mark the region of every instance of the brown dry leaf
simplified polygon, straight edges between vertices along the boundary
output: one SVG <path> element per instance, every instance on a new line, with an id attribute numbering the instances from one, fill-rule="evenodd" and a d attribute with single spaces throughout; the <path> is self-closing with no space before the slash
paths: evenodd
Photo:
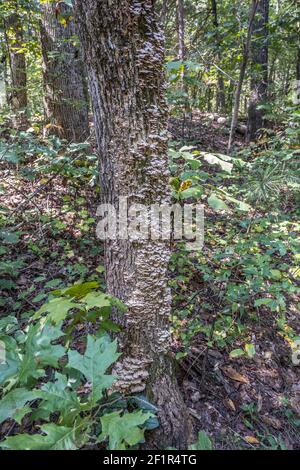
<path id="1" fill-rule="evenodd" d="M 234 369 L 231 367 L 227 367 L 222 369 L 226 376 L 235 381 L 247 384 L 249 384 L 249 382 L 248 378 L 244 376 L 239 373 Z"/>
<path id="2" fill-rule="evenodd" d="M 255 444 L 257 445 L 261 443 L 253 436 L 245 436 L 244 439 L 247 443 L 251 444 Z"/>
<path id="3" fill-rule="evenodd" d="M 261 418 L 264 423 L 269 426 L 271 426 L 275 429 L 280 430 L 282 427 L 282 425 L 280 421 L 276 418 L 269 416 L 262 416 Z"/>
<path id="4" fill-rule="evenodd" d="M 234 402 L 231 399 L 227 398 L 229 399 L 225 399 L 224 402 L 225 406 L 232 411 L 234 411 L 235 413 L 236 409 Z"/>

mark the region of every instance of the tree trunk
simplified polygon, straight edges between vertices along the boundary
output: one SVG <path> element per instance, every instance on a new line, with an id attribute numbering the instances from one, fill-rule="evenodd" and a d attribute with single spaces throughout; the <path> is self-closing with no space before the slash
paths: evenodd
<path id="1" fill-rule="evenodd" d="M 13 114 L 13 126 L 17 129 L 22 130 L 26 130 L 29 125 L 27 114 L 27 107 L 28 103 L 27 96 L 27 86 L 26 63 L 25 54 L 23 50 L 23 32 L 21 22 L 17 10 L 17 4 L 15 8 L 16 12 L 9 17 L 5 22 L 5 35 L 10 75 L 9 100 Z"/>
<path id="2" fill-rule="evenodd" d="M 44 107 L 47 133 L 56 135 L 69 141 L 78 142 L 84 141 L 89 136 L 88 111 L 88 94 L 84 68 L 82 60 L 80 47 L 76 42 L 76 32 L 72 9 L 63 2 L 56 3 L 42 3 L 43 15 L 40 27 L 43 61 L 44 99 Z"/>
<path id="3" fill-rule="evenodd" d="M 184 61 L 186 56 L 185 38 L 185 34 L 184 13 L 184 7 L 183 0 L 177 0 L 176 3 L 177 26 L 178 46 L 178 59 Z"/>
<path id="4" fill-rule="evenodd" d="M 253 28 L 252 45 L 252 63 L 255 69 L 251 80 L 251 91 L 248 112 L 248 124 L 247 137 L 248 141 L 254 140 L 257 138 L 259 130 L 264 126 L 263 116 L 264 112 L 260 107 L 262 105 L 267 102 L 268 82 L 268 29 L 269 7 L 269 0 L 259 0 Z"/>
<path id="5" fill-rule="evenodd" d="M 217 111 L 225 112 L 226 108 L 224 81 L 222 73 L 218 69 L 217 73 L 217 77 L 218 85 L 216 105 Z M 218 13 L 217 6 L 217 0 L 212 0 L 213 23 L 216 29 L 217 52 L 217 58 L 220 65 L 221 59 L 221 49 L 220 51 L 221 41 L 219 31 Z"/>
<path id="6" fill-rule="evenodd" d="M 164 33 L 165 31 L 167 17 L 168 5 L 168 0 L 163 0 L 162 3 L 160 15 L 160 20 Z"/>
<path id="7" fill-rule="evenodd" d="M 185 136 L 185 129 L 186 121 L 189 110 L 189 102 L 188 89 L 187 84 L 185 80 L 186 70 L 185 62 L 186 58 L 185 30 L 185 19 L 184 4 L 183 0 L 176 0 L 176 12 L 177 26 L 178 48 L 178 58 L 183 64 L 181 76 L 181 89 L 183 100 L 184 108 L 183 131 L 183 139 Z"/>
<path id="8" fill-rule="evenodd" d="M 163 37 L 159 28 L 152 0 L 75 0 L 81 40 L 84 48 L 88 70 L 90 90 L 93 104 L 96 134 L 99 150 L 102 202 L 113 204 L 117 209 L 120 196 L 127 197 L 128 206 L 134 203 L 150 204 L 171 204 L 167 151 L 167 108 L 165 100 L 164 53 Z M 117 387 L 121 392 L 129 394 L 141 392 L 146 393 L 151 401 L 157 405 L 161 425 L 151 446 L 162 448 L 169 445 L 185 448 L 188 434 L 188 420 L 185 406 L 178 388 L 170 346 L 169 324 L 171 309 L 171 298 L 168 286 L 168 266 L 170 254 L 169 241 L 138 239 L 114 239 L 105 241 L 105 261 L 108 291 L 124 301 L 128 307 L 128 311 L 122 319 L 123 331 L 119 339 L 123 354 L 114 371 L 118 377 Z"/>
<path id="9" fill-rule="evenodd" d="M 296 80 L 299 81 L 300 81 L 300 44 L 299 44 L 297 49 L 296 66 Z"/>
<path id="10" fill-rule="evenodd" d="M 257 8 L 258 0 L 252 0 L 251 13 L 250 11 L 249 23 L 246 41 L 244 45 L 243 59 L 241 64 L 238 82 L 236 88 L 235 94 L 234 101 L 230 134 L 228 145 L 228 151 L 231 152 L 238 121 L 238 116 L 239 112 L 242 89 L 246 70 L 248 62 L 249 56 L 250 43 L 253 29 L 253 24 Z"/>

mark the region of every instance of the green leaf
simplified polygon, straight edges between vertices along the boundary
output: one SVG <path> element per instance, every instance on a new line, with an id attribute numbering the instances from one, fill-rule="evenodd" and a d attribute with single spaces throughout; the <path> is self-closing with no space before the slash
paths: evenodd
<path id="1" fill-rule="evenodd" d="M 39 324 L 29 326 L 27 339 L 25 347 L 25 351 L 21 359 L 18 374 L 18 379 L 21 385 L 26 385 L 30 379 L 38 379 L 44 375 L 44 367 L 47 366 L 58 367 L 58 361 L 65 353 L 65 348 L 60 345 L 54 345 L 51 343 L 64 335 L 59 326 L 54 326 L 46 323 L 43 327 Z"/>
<path id="2" fill-rule="evenodd" d="M 214 193 L 212 193 L 208 199 L 208 203 L 214 210 L 218 211 L 229 210 L 229 208 L 225 202 L 218 198 L 216 194 Z"/>
<path id="3" fill-rule="evenodd" d="M 96 292 L 91 292 L 85 296 L 82 300 L 88 310 L 95 307 L 99 308 L 108 307 L 112 304 L 107 294 Z"/>
<path id="4" fill-rule="evenodd" d="M 240 201 L 234 198 L 229 195 L 224 191 L 221 191 L 227 201 L 231 202 L 235 205 L 237 209 L 243 212 L 248 212 L 251 210 L 251 206 L 243 201 Z"/>
<path id="5" fill-rule="evenodd" d="M 60 292 L 65 296 L 69 296 L 73 298 L 80 299 L 99 287 L 99 283 L 95 281 L 91 282 L 89 282 L 80 284 L 76 284 L 73 286 L 62 291 Z"/>
<path id="6" fill-rule="evenodd" d="M 271 278 L 275 280 L 281 280 L 282 278 L 282 272 L 279 270 L 275 269 L 271 269 L 270 272 Z"/>
<path id="7" fill-rule="evenodd" d="M 84 355 L 79 354 L 76 350 L 71 350 L 68 354 L 69 360 L 68 367 L 73 368 L 80 371 L 90 383 L 92 387 L 92 390 L 90 400 L 94 403 L 102 397 L 103 390 L 111 386 L 115 379 L 113 376 L 104 374 L 110 366 L 118 359 L 120 355 L 117 351 L 117 341 L 111 342 L 103 336 L 97 339 L 88 334 L 87 347 Z"/>
<path id="8" fill-rule="evenodd" d="M 259 298 L 261 299 L 256 299 L 254 303 L 255 308 L 256 307 L 259 307 L 263 305 L 267 305 L 266 306 L 272 303 L 273 301 L 273 299 L 271 298 Z"/>
<path id="9" fill-rule="evenodd" d="M 252 344 L 246 344 L 245 346 L 245 350 L 248 356 L 248 357 L 252 358 L 254 357 L 256 353 L 255 346 Z"/>
<path id="10" fill-rule="evenodd" d="M 29 407 L 25 407 L 25 404 L 31 401 L 42 397 L 42 393 L 38 390 L 34 390 L 30 391 L 24 388 L 19 388 L 11 391 L 1 399 L 0 404 L 0 424 L 8 418 L 16 420 L 20 424 L 23 417 L 32 409 Z"/>
<path id="11" fill-rule="evenodd" d="M 0 231 L 0 238 L 5 242 L 9 244 L 14 244 L 18 243 L 19 239 L 19 235 L 17 233 L 5 231 Z"/>
<path id="12" fill-rule="evenodd" d="M 213 449 L 212 442 L 208 435 L 204 431 L 200 431 L 198 435 L 198 441 L 190 446 L 189 445 L 189 450 L 211 450 Z"/>
<path id="13" fill-rule="evenodd" d="M 55 375 L 55 381 L 46 383 L 41 387 L 43 400 L 40 404 L 36 413 L 34 413 L 33 419 L 37 419 L 40 415 L 44 419 L 48 419 L 51 413 L 60 412 L 63 420 L 63 424 L 71 423 L 81 410 L 81 404 L 76 393 L 70 390 L 70 386 L 67 377 L 57 372 Z"/>
<path id="14" fill-rule="evenodd" d="M 190 197 L 199 198 L 203 193 L 203 191 L 201 187 L 199 186 L 193 186 L 195 187 L 191 187 L 185 190 L 180 193 L 180 198 L 183 199 L 192 198 Z"/>
<path id="15" fill-rule="evenodd" d="M 228 173 L 231 173 L 233 167 L 232 158 L 226 155 L 220 154 L 215 155 L 210 153 L 202 152 L 201 151 L 201 155 L 203 155 L 204 160 L 211 165 L 216 165 L 220 166 L 222 170 Z"/>
<path id="16" fill-rule="evenodd" d="M 65 319 L 69 311 L 74 308 L 80 308 L 80 304 L 77 304 L 68 299 L 61 297 L 56 299 L 53 299 L 42 306 L 35 314 L 32 318 L 33 321 L 39 318 L 43 313 L 48 312 L 47 319 L 51 322 L 56 325 Z"/>
<path id="17" fill-rule="evenodd" d="M 7 336 L 0 336 L 0 341 L 4 343 L 5 347 L 5 362 L 0 364 L 0 385 L 3 386 L 10 380 L 17 376 L 20 367 L 21 361 L 18 352 L 18 346 L 14 338 Z"/>
<path id="18" fill-rule="evenodd" d="M 107 438 L 109 439 L 109 450 L 125 450 L 127 446 L 134 446 L 143 441 L 144 437 L 144 430 L 139 427 L 146 423 L 147 420 L 153 416 L 153 414 L 149 412 L 145 413 L 140 410 L 132 413 L 126 413 L 121 416 L 122 411 L 117 411 L 109 414 L 105 414 L 101 419 L 102 432 L 99 438 L 101 442 Z"/>
<path id="19" fill-rule="evenodd" d="M 101 321 L 99 328 L 104 331 L 110 332 L 114 332 L 116 333 L 120 331 L 121 330 L 120 326 L 116 323 L 108 319 L 106 320 Z"/>
<path id="20" fill-rule="evenodd" d="M 229 355 L 232 358 L 234 358 L 242 356 L 246 353 L 241 349 L 236 349 L 232 351 L 231 351 Z"/>
<path id="21" fill-rule="evenodd" d="M 63 427 L 52 423 L 41 426 L 41 430 L 46 434 L 45 436 L 38 434 L 32 435 L 24 434 L 20 434 L 6 439 L 0 444 L 2 449 L 19 450 L 75 450 L 78 448 L 74 442 L 75 440 L 75 432 L 73 428 Z"/>

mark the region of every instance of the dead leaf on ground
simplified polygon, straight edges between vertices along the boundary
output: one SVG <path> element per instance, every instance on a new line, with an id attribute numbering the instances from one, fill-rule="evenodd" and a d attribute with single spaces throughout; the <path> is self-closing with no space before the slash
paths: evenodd
<path id="1" fill-rule="evenodd" d="M 225 399 L 224 402 L 225 406 L 230 410 L 235 412 L 236 410 L 236 408 L 234 403 L 231 399 L 227 398 L 229 399 Z"/>
<path id="2" fill-rule="evenodd" d="M 264 415 L 264 416 L 261 417 L 262 421 L 268 426 L 270 426 L 274 428 L 275 429 L 280 430 L 282 427 L 282 425 L 280 421 L 276 418 L 269 416 Z"/>
<path id="3" fill-rule="evenodd" d="M 222 369 L 226 376 L 235 381 L 247 384 L 249 384 L 249 382 L 248 378 L 242 375 L 234 369 L 231 367 L 227 367 Z"/>
<path id="4" fill-rule="evenodd" d="M 260 443 L 257 438 L 256 438 L 253 436 L 245 436 L 244 439 L 247 443 L 252 444 L 256 444 L 256 445 L 260 444 Z"/>

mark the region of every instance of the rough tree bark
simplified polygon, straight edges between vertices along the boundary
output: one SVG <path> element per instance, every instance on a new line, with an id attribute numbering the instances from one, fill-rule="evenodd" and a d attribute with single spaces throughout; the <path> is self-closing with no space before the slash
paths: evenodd
<path id="1" fill-rule="evenodd" d="M 225 92 L 224 85 L 224 81 L 222 73 L 218 69 L 217 74 L 218 87 L 217 94 L 217 111 L 225 112 L 226 108 Z M 213 23 L 216 30 L 216 34 L 217 56 L 218 61 L 219 65 L 221 61 L 221 49 L 220 51 L 221 41 L 219 31 L 219 23 L 218 18 L 217 1 L 215 0 L 211 0 L 213 17 Z"/>
<path id="2" fill-rule="evenodd" d="M 84 48 L 88 70 L 90 90 L 93 104 L 96 135 L 99 149 L 102 201 L 118 207 L 119 196 L 127 197 L 129 207 L 132 203 L 153 204 L 171 204 L 167 152 L 167 108 L 164 95 L 165 91 L 163 36 L 160 31 L 152 0 L 75 0 L 81 40 Z M 124 301 L 129 308 L 123 319 L 124 332 L 119 339 L 123 354 L 114 371 L 119 378 L 117 384 L 119 391 L 129 394 L 140 392 L 146 393 L 151 401 L 157 405 L 161 425 L 150 447 L 173 445 L 185 449 L 189 429 L 186 409 L 179 390 L 175 375 L 173 359 L 170 353 L 170 340 L 169 325 L 171 309 L 171 298 L 168 286 L 168 267 L 170 252 L 169 242 L 141 239 L 135 241 L 115 239 L 105 241 L 105 260 L 108 291 Z"/>
<path id="3" fill-rule="evenodd" d="M 269 8 L 269 0 L 259 0 L 253 27 L 252 46 L 252 55 L 251 60 L 255 70 L 251 79 L 251 91 L 248 112 L 248 122 L 247 137 L 248 141 L 254 140 L 257 138 L 259 130 L 264 126 L 263 117 L 264 111 L 259 107 L 266 102 L 268 89 L 268 30 Z"/>
<path id="4" fill-rule="evenodd" d="M 243 58 L 241 63 L 239 77 L 235 92 L 235 93 L 230 133 L 228 145 L 228 151 L 231 152 L 238 121 L 238 116 L 239 112 L 242 89 L 247 66 L 249 57 L 250 45 L 252 35 L 254 18 L 257 10 L 258 0 L 252 0 L 249 22 L 246 40 L 244 44 Z"/>
<path id="5" fill-rule="evenodd" d="M 44 100 L 44 107 L 47 133 L 56 135 L 69 141 L 78 142 L 84 141 L 89 134 L 88 111 L 88 93 L 84 67 L 80 47 L 77 43 L 76 32 L 72 9 L 63 2 L 42 4 L 43 12 L 42 20 L 40 25 L 43 62 Z"/>
<path id="6" fill-rule="evenodd" d="M 28 128 L 29 124 L 27 113 L 28 100 L 27 97 L 27 85 L 26 62 L 25 54 L 23 48 L 23 29 L 17 9 L 17 5 L 15 2 L 15 13 L 10 16 L 5 22 L 5 33 L 6 45 L 8 56 L 8 62 L 10 74 L 9 95 L 9 103 L 13 112 L 13 126 L 20 130 L 25 130 Z"/>

